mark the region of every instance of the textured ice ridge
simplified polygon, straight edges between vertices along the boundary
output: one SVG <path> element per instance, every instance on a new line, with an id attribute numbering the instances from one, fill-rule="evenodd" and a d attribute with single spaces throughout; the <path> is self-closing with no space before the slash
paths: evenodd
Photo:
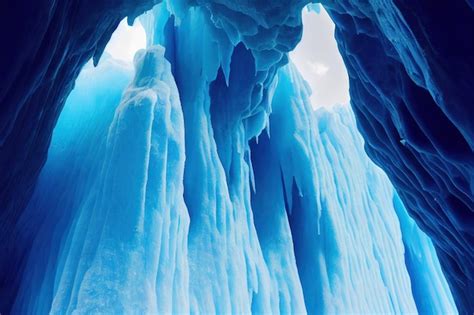
<path id="1" fill-rule="evenodd" d="M 191 67 L 181 68 L 188 59 L 174 59 L 171 66 L 162 47 L 153 46 L 135 56 L 135 75 L 130 85 L 131 70 L 107 58 L 96 68 L 86 68 L 78 79 L 77 86 L 69 98 L 54 134 L 48 160 L 41 174 L 37 188 L 21 222 L 26 226 L 33 220 L 42 217 L 44 224 L 34 243 L 14 309 L 18 313 L 204 313 L 251 313 L 418 312 L 437 314 L 454 312 L 452 299 L 431 243 L 408 216 L 386 176 L 366 156 L 350 109 L 313 112 L 309 100 L 309 89 L 292 65 L 282 68 L 271 86 L 271 115 L 265 117 L 268 130 L 257 137 L 248 135 L 261 133 L 244 118 L 238 115 L 245 91 L 239 83 L 255 78 L 255 72 L 239 68 L 240 58 L 252 58 L 247 49 L 237 47 L 233 53 L 228 83 L 221 73 L 213 82 L 202 80 L 202 73 Z M 202 32 L 191 32 L 183 19 L 181 27 L 202 42 Z M 48 225 L 53 218 L 59 224 Z"/>

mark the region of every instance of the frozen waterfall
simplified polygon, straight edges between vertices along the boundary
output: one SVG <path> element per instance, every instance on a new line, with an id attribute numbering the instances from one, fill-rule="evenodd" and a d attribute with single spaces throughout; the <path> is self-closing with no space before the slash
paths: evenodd
<path id="1" fill-rule="evenodd" d="M 291 62 L 285 66 L 287 56 L 267 50 L 254 51 L 255 42 L 245 44 L 228 28 L 212 28 L 208 14 L 198 7 L 184 11 L 161 4 L 141 18 L 148 35 L 148 48 L 135 54 L 134 68 L 105 55 L 97 67 L 86 66 L 79 77 L 55 128 L 46 164 L 42 171 L 32 199 L 19 223 L 26 229 L 32 220 L 44 221 L 28 258 L 14 312 L 23 314 L 104 313 L 215 313 L 220 314 L 275 313 L 406 313 L 443 314 L 456 312 L 452 297 L 431 242 L 409 216 L 387 177 L 367 156 L 350 107 L 312 110 L 308 86 Z M 215 17 L 225 26 L 225 17 Z"/>

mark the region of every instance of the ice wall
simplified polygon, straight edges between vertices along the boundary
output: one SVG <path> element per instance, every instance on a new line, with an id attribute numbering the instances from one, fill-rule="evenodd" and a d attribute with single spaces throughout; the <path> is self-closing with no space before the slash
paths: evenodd
<path id="1" fill-rule="evenodd" d="M 156 47 L 146 51 L 139 51 L 135 57 L 135 76 L 117 105 L 130 73 L 106 62 L 97 69 L 86 69 L 81 76 L 75 91 L 69 99 L 55 133 L 48 161 L 24 220 L 29 221 L 32 213 L 45 218 L 43 227 L 36 239 L 22 283 L 21 294 L 15 305 L 14 313 L 113 313 L 150 313 L 189 312 L 186 296 L 188 284 L 187 239 L 189 219 L 183 199 L 184 133 L 183 116 L 177 91 L 168 62 L 163 58 L 164 49 Z M 59 224 L 49 225 L 51 214 Z"/>
<path id="2" fill-rule="evenodd" d="M 462 315 L 474 312 L 474 125 L 474 89 L 474 41 L 466 39 L 474 37 L 474 7 L 472 1 L 457 0 L 450 2 L 448 6 L 433 6 L 433 1 L 370 1 L 362 3 L 353 0 L 341 2 L 327 1 L 325 6 L 336 24 L 336 38 L 350 77 L 351 103 L 370 158 L 383 168 L 398 191 L 410 214 L 432 239 Z"/>
<path id="3" fill-rule="evenodd" d="M 353 115 L 348 107 L 337 107 L 331 110 L 321 109 L 313 113 L 309 99 L 309 89 L 293 66 L 289 65 L 279 70 L 278 83 L 273 100 L 270 118 L 271 134 L 262 133 L 251 145 L 252 162 L 255 172 L 256 192 L 251 196 L 256 225 L 264 252 L 275 260 L 275 250 L 280 242 L 278 236 L 273 235 L 273 230 L 285 229 L 291 231 L 297 266 L 308 312 L 316 314 L 375 313 L 397 313 L 450 314 L 456 312 L 450 291 L 442 273 L 431 242 L 409 217 L 385 174 L 369 160 L 364 151 L 362 138 L 357 132 Z"/>
<path id="4" fill-rule="evenodd" d="M 339 47 L 350 75 L 351 102 L 370 157 L 387 172 L 411 215 L 433 240 L 461 312 L 470 314 L 474 309 L 473 203 L 474 189 L 473 148 L 474 92 L 474 41 L 474 5 L 472 0 L 451 0 L 448 5 L 435 5 L 429 0 L 411 1 L 405 0 L 381 1 L 340 0 L 322 2 L 336 24 Z M 19 223 L 33 191 L 41 169 L 45 162 L 53 129 L 65 102 L 83 65 L 92 57 L 97 62 L 112 33 L 123 18 L 132 20 L 160 0 L 62 0 L 5 0 L 0 3 L 0 33 L 3 40 L 0 62 L 0 222 L 0 311 L 8 313 L 15 298 L 22 273 L 21 266 L 31 250 L 31 234 L 37 234 L 41 221 L 32 220 L 25 231 Z M 301 8 L 307 1 L 290 0 L 252 1 L 198 0 L 194 1 L 166 0 L 169 8 L 181 16 L 189 6 L 206 10 L 214 23 L 235 46 L 239 40 L 252 51 L 261 70 L 284 59 L 285 52 L 292 49 L 301 36 Z"/>
<path id="5" fill-rule="evenodd" d="M 366 157 L 351 114 L 344 110 L 312 113 L 307 85 L 291 65 L 277 71 L 278 63 L 259 71 L 252 49 L 226 41 L 227 36 L 211 24 L 207 11 L 195 7 L 180 16 L 178 24 L 166 6 L 160 6 L 144 20 L 150 39 L 150 47 L 135 56 L 135 76 L 127 88 L 125 83 L 132 78 L 131 71 L 110 59 L 83 72 L 62 114 L 53 138 L 48 160 L 43 170 L 33 198 L 21 220 L 26 229 L 30 221 L 44 221 L 25 267 L 13 313 L 135 313 L 307 313 L 356 312 L 414 312 L 428 309 L 435 314 L 453 311 L 452 300 L 430 242 L 407 216 L 387 178 Z M 411 257 L 404 255 L 409 248 Z"/>

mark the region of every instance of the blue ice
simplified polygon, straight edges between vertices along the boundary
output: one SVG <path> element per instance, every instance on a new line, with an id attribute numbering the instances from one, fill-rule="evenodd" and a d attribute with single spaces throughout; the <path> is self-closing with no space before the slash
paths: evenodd
<path id="1" fill-rule="evenodd" d="M 368 159 L 350 107 L 311 110 L 309 86 L 291 63 L 286 65 L 288 57 L 260 47 L 256 40 L 244 35 L 253 33 L 251 21 L 232 28 L 224 13 L 213 18 L 201 7 L 190 8 L 161 4 L 141 19 L 148 36 L 148 48 L 137 52 L 132 66 L 105 56 L 96 68 L 87 65 L 80 75 L 56 126 L 46 164 L 42 171 L 33 197 L 21 222 L 26 228 L 31 220 L 40 219 L 45 222 L 34 243 L 14 309 L 15 313 L 141 313 L 380 313 L 456 313 L 452 297 L 430 240 L 409 216 L 385 174 Z"/>

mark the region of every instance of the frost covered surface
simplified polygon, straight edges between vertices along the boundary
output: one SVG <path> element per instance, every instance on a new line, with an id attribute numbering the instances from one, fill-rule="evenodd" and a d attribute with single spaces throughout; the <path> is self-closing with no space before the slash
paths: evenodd
<path id="1" fill-rule="evenodd" d="M 84 70 L 59 120 L 49 154 L 34 195 L 21 221 L 26 227 L 30 219 L 44 218 L 44 225 L 36 238 L 13 311 L 20 313 L 104 312 L 109 313 L 251 313 L 416 312 L 422 303 L 434 314 L 454 311 L 452 299 L 430 242 L 409 218 L 387 178 L 366 156 L 351 113 L 347 109 L 313 112 L 309 100 L 309 89 L 292 65 L 279 70 L 274 81 L 268 70 L 259 70 L 251 50 L 242 45 L 220 45 L 214 39 L 220 31 L 208 23 L 207 12 L 197 8 L 187 11 L 176 26 L 163 5 L 143 20 L 149 33 L 154 32 L 153 46 L 135 56 L 135 76 L 127 88 L 125 83 L 133 77 L 130 70 L 108 58 L 97 68 Z M 48 198 L 56 190 L 61 193 L 59 198 Z M 220 58 L 228 48 L 230 52 L 227 60 Z M 183 53 L 192 49 L 193 60 Z M 409 261 L 404 254 L 407 248 L 412 255 Z M 199 25 L 207 31 L 196 30 L 195 25 Z M 59 223 L 54 226 L 47 224 L 52 220 Z M 166 44 L 166 50 L 154 44 Z"/>

